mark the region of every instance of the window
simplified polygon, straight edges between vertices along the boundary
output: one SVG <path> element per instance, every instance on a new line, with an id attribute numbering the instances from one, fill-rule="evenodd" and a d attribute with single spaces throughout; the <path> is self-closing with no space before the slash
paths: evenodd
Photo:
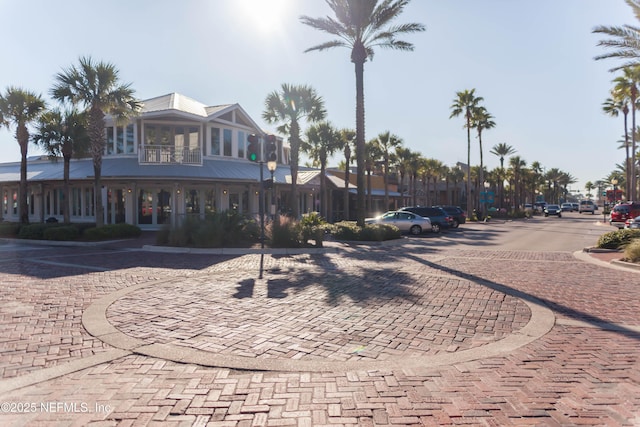
<path id="1" fill-rule="evenodd" d="M 3 211 L 4 215 L 7 215 L 8 213 L 8 192 L 5 190 L 3 193 Z"/>
<path id="2" fill-rule="evenodd" d="M 93 188 L 85 188 L 85 216 L 94 216 L 94 195 Z"/>
<path id="3" fill-rule="evenodd" d="M 229 129 L 224 129 L 223 132 L 223 138 L 224 156 L 232 156 L 232 131 Z"/>
<path id="4" fill-rule="evenodd" d="M 200 213 L 200 195 L 198 190 L 194 189 L 186 190 L 186 201 L 185 199 L 186 207 L 186 214 L 196 214 Z"/>
<path id="5" fill-rule="evenodd" d="M 218 128 L 212 127 L 211 130 L 211 136 L 210 140 L 211 148 L 210 154 L 219 156 L 220 154 L 220 129 Z"/>
<path id="6" fill-rule="evenodd" d="M 106 146 L 107 154 L 113 154 L 114 152 L 114 127 L 107 127 L 106 130 Z"/>
<path id="7" fill-rule="evenodd" d="M 205 193 L 205 213 L 212 213 L 216 212 L 216 209 L 215 190 L 210 189 L 212 190 L 206 190 Z"/>
<path id="8" fill-rule="evenodd" d="M 71 212 L 72 216 L 82 216 L 82 188 L 72 188 L 71 192 L 72 204 L 72 210 Z"/>
<path id="9" fill-rule="evenodd" d="M 117 127 L 116 136 L 116 154 L 120 154 L 124 153 L 124 128 L 122 127 Z"/>
<path id="10" fill-rule="evenodd" d="M 247 140 L 246 133 L 243 131 L 238 131 L 238 155 L 236 155 L 240 158 L 245 158 L 245 149 Z"/>
<path id="11" fill-rule="evenodd" d="M 134 129 L 134 128 L 135 127 L 131 124 L 126 127 L 126 138 L 125 153 L 128 154 L 133 154 L 135 151 Z"/>

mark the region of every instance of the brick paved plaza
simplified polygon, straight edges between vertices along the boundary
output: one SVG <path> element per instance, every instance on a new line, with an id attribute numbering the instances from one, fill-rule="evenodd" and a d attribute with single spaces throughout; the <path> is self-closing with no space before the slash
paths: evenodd
<path id="1" fill-rule="evenodd" d="M 0 281 L 3 290 L 0 311 L 0 382 L 0 425 L 114 425 L 309 426 L 457 425 L 640 426 L 640 272 L 619 271 L 568 252 L 516 252 L 432 246 L 429 239 L 408 239 L 392 245 L 331 247 L 319 253 L 229 255 L 150 252 L 127 246 L 56 247 L 0 243 Z M 257 278 L 261 261 L 264 266 L 263 279 Z"/>

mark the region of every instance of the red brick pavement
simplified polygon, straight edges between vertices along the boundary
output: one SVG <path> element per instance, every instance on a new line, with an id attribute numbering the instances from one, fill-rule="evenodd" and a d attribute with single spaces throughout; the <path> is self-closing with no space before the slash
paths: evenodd
<path id="1" fill-rule="evenodd" d="M 145 339 L 182 341 L 192 346 L 196 336 L 186 323 L 148 317 L 155 310 L 175 310 L 177 319 L 187 312 L 202 320 L 207 308 L 202 286 L 227 282 L 235 285 L 211 289 L 216 305 L 231 290 L 230 308 L 238 309 L 245 300 L 255 315 L 267 315 L 274 326 L 294 312 L 296 322 L 309 309 L 308 329 L 340 326 L 360 308 L 363 323 L 391 304 L 396 319 L 416 308 L 433 311 L 446 307 L 439 315 L 452 336 L 426 318 L 416 336 L 423 340 L 437 329 L 443 340 L 425 351 L 456 351 L 451 343 L 474 346 L 485 332 L 482 320 L 495 318 L 490 335 L 519 329 L 510 298 L 495 292 L 496 288 L 543 301 L 556 314 L 556 324 L 548 334 L 508 354 L 434 368 L 357 370 L 334 372 L 295 372 L 241 371 L 184 364 L 133 354 L 0 394 L 0 425 L 266 425 L 540 425 L 640 425 L 640 286 L 632 280 L 620 280 L 620 274 L 640 278 L 636 272 L 624 273 L 575 260 L 572 254 L 459 250 L 422 250 L 419 243 L 401 257 L 383 248 L 334 254 L 265 257 L 266 278 L 281 284 L 268 299 L 268 288 L 248 290 L 239 279 L 255 277 L 259 256 L 229 258 L 201 255 L 169 255 L 132 252 L 66 249 L 50 254 L 34 251 L 30 260 L 21 255 L 0 255 L 0 282 L 2 286 L 0 361 L 3 383 L 37 374 L 105 350 L 79 323 L 84 309 L 103 296 L 132 285 L 175 277 L 176 299 L 168 300 L 159 287 L 148 293 L 130 293 L 108 310 L 110 320 L 127 332 Z M 277 326 L 231 340 L 227 337 L 220 351 L 255 353 L 262 333 L 272 340 L 283 326 Z M 222 325 L 196 324 L 210 352 Z M 270 357 L 340 357 L 340 348 L 327 353 L 276 355 Z M 301 290 L 291 284 L 312 278 L 316 281 Z M 393 357 L 382 348 L 364 357 Z M 324 306 L 326 324 L 312 323 Z M 365 341 L 367 328 L 348 330 Z M 476 310 L 479 314 L 470 331 L 466 323 Z M 140 329 L 127 312 L 138 310 Z M 318 335 L 306 337 L 307 345 L 322 341 Z M 424 348 L 413 339 L 406 351 Z M 452 286 L 449 298 L 435 291 Z M 324 277 L 333 285 L 321 287 Z M 386 302 L 375 301 L 380 293 Z"/>

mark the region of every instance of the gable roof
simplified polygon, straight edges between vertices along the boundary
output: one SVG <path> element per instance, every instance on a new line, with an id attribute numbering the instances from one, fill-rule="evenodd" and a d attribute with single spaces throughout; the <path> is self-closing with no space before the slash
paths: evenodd
<path id="1" fill-rule="evenodd" d="M 250 116 L 239 104 L 227 104 L 212 106 L 208 106 L 198 101 L 184 95 L 175 92 L 142 101 L 142 107 L 139 115 L 143 118 L 164 117 L 168 115 L 172 115 L 198 121 L 212 121 L 217 120 L 233 122 L 224 116 L 235 111 L 236 115 L 236 119 L 234 123 L 255 129 L 259 133 L 264 133 L 254 120 Z"/>

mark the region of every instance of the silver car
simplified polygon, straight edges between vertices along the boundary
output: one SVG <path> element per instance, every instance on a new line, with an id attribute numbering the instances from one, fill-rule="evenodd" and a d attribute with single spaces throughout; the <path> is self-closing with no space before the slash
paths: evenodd
<path id="1" fill-rule="evenodd" d="M 625 227 L 623 228 L 632 229 L 640 229 L 640 216 L 637 216 L 637 217 L 630 219 L 628 219 L 625 223 Z"/>
<path id="2" fill-rule="evenodd" d="M 382 224 L 387 224 L 396 226 L 402 232 L 408 232 L 414 235 L 420 234 L 427 230 L 430 231 L 432 230 L 431 222 L 429 218 L 425 218 L 416 214 L 406 211 L 389 211 L 384 214 L 374 218 L 367 218 L 364 223 L 371 224 L 377 223 Z"/>

